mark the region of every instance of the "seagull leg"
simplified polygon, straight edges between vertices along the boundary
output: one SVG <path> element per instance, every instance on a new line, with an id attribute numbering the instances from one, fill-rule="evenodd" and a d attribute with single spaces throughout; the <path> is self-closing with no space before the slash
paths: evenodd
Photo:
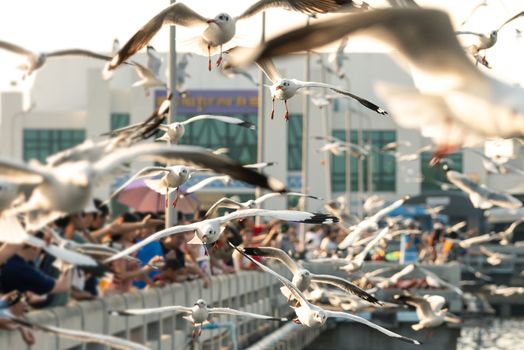
<path id="1" fill-rule="evenodd" d="M 272 106 L 271 119 L 274 119 L 275 107 L 275 103 L 274 105 L 275 99 L 273 96 L 272 101 Z"/>
<path id="2" fill-rule="evenodd" d="M 198 336 L 200 337 L 202 333 L 202 325 L 200 325 L 198 329 Z"/>
<path id="3" fill-rule="evenodd" d="M 212 45 L 208 44 L 208 71 L 211 71 L 211 46 Z"/>
<path id="4" fill-rule="evenodd" d="M 300 325 L 301 323 L 299 319 L 297 318 L 293 320 L 293 322 Z"/>
<path id="5" fill-rule="evenodd" d="M 195 323 L 193 323 L 192 336 L 193 340 L 194 339 L 196 334 L 195 329 Z"/>
<path id="6" fill-rule="evenodd" d="M 176 208 L 177 203 L 179 195 L 179 191 L 177 187 L 176 192 L 175 198 L 172 203 L 173 208 Z"/>
<path id="7" fill-rule="evenodd" d="M 166 187 L 165 200 L 165 208 L 168 208 L 169 196 L 169 189 L 170 188 Z"/>
<path id="8" fill-rule="evenodd" d="M 286 123 L 289 119 L 289 114 L 288 109 L 287 100 L 284 100 L 286 111 L 285 115 L 284 116 L 285 121 L 286 119 Z"/>
<path id="9" fill-rule="evenodd" d="M 220 45 L 220 53 L 219 57 L 216 62 L 216 66 L 219 67 L 221 65 L 222 61 L 222 45 Z"/>

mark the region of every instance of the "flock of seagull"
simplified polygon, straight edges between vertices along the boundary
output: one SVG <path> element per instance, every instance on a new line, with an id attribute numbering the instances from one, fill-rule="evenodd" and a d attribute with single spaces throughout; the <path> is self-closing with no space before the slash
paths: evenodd
<path id="1" fill-rule="evenodd" d="M 284 101 L 288 120 L 287 101 L 301 91 L 307 91 L 319 106 L 326 106 L 334 98 L 350 98 L 380 115 L 391 115 L 403 127 L 417 129 L 435 142 L 434 163 L 440 163 L 450 183 L 466 193 L 475 207 L 485 209 L 495 206 L 518 209 L 523 204 L 511 195 L 491 190 L 468 179 L 465 175 L 450 169 L 445 156 L 462 148 L 475 145 L 489 138 L 521 138 L 524 132 L 524 92 L 521 87 L 510 85 L 486 75 L 476 63 L 489 67 L 484 51 L 495 45 L 498 33 L 505 25 L 520 17 L 523 13 L 516 14 L 488 35 L 463 30 L 455 31 L 447 14 L 441 11 L 421 8 L 412 0 L 389 0 L 392 8 L 376 9 L 366 3 L 349 0 L 259 0 L 237 17 L 222 12 L 213 18 L 206 18 L 182 3 L 174 3 L 156 14 L 122 46 L 114 42 L 113 57 L 81 49 L 36 53 L 6 41 L 0 41 L 0 49 L 25 57 L 26 62 L 20 66 L 26 77 L 41 68 L 47 60 L 65 56 L 83 56 L 106 61 L 102 74 L 105 79 L 110 79 L 114 71 L 124 65 L 135 69 L 140 79 L 132 86 L 143 86 L 147 95 L 152 87 L 167 87 L 159 76 L 161 59 L 149 42 L 165 26 L 203 27 L 194 53 L 208 55 L 208 70 L 212 69 L 211 55 L 218 54 L 217 66 L 224 75 L 242 74 L 256 85 L 255 80 L 242 69 L 256 63 L 272 83 L 269 87 L 272 99 Z M 271 210 L 258 208 L 265 200 L 284 195 L 322 199 L 309 194 L 288 192 L 282 182 L 261 172 L 269 163 L 242 165 L 223 155 L 223 150 L 211 150 L 179 143 L 187 128 L 193 124 L 212 120 L 254 130 L 254 125 L 238 118 L 214 115 L 199 115 L 182 122 L 164 124 L 173 94 L 169 94 L 161 106 L 142 122 L 112 131 L 101 141 L 88 140 L 82 144 L 49 157 L 43 165 L 35 161 L 27 163 L 4 159 L 0 160 L 1 242 L 35 245 L 70 265 L 97 266 L 119 259 L 137 260 L 132 254 L 152 241 L 184 232 L 195 232 L 190 244 L 212 245 L 218 240 L 227 222 L 254 216 L 310 224 L 337 224 L 350 232 L 338 246 L 338 250 L 349 250 L 357 246 L 364 247 L 357 255 L 342 259 L 316 259 L 342 264 L 341 269 L 352 273 L 362 268 L 366 254 L 377 245 L 398 235 L 389 225 L 379 230 L 379 222 L 409 198 L 402 198 L 387 206 L 382 198 L 370 197 L 364 204 L 368 217 L 347 228 L 352 219 L 343 203 L 326 203 L 327 214 L 293 210 Z M 61 238 L 47 225 L 64 215 L 81 212 L 92 199 L 93 188 L 102 182 L 126 171 L 126 164 L 138 159 L 177 165 L 144 167 L 107 198 L 113 198 L 135 180 L 143 178 L 150 189 L 167 195 L 174 190 L 179 198 L 180 187 L 196 172 L 214 172 L 222 175 L 211 176 L 187 190 L 186 194 L 197 191 L 214 181 L 238 180 L 271 191 L 261 197 L 243 203 L 224 197 L 210 208 L 202 221 L 166 228 L 121 251 L 95 244 L 78 244 Z M 339 86 L 282 77 L 272 60 L 282 56 L 311 50 L 341 40 L 328 71 L 342 79 L 346 79 L 343 68 L 347 38 L 356 34 L 371 37 L 396 50 L 412 69 L 416 88 L 379 83 L 376 90 L 387 104 L 390 111 Z M 389 306 L 355 283 L 337 276 L 315 274 L 297 264 L 285 251 L 269 247 L 232 247 L 282 284 L 282 291 L 296 314 L 295 322 L 308 327 L 321 327 L 328 318 L 347 319 L 367 325 L 390 337 L 414 344 L 420 342 L 400 335 L 353 314 L 325 309 L 310 302 L 328 293 L 335 304 L 346 310 Z M 233 47 L 231 42 L 236 33 L 236 23 L 274 6 L 313 15 L 334 12 L 348 13 L 284 33 L 253 48 Z M 130 316 L 174 311 L 184 313 L 193 326 L 193 336 L 201 333 L 202 327 L 215 313 L 285 322 L 287 318 L 262 315 L 226 308 L 209 307 L 201 298 L 192 306 L 171 306 L 149 309 L 111 311 L 111 315 Z M 418 330 L 458 320 L 444 308 L 446 300 L 438 295 L 418 296 L 405 294 L 396 296 L 396 300 L 416 308 L 419 322 L 412 327 Z M 36 324 L 12 315 L 4 302 L 0 307 L 0 317 L 9 319 L 14 326 L 27 327 L 85 341 L 101 343 L 124 349 L 146 349 L 141 345 L 115 337 Z M 377 288 L 386 288 L 410 273 L 419 272 L 430 287 L 451 289 L 462 296 L 462 291 L 421 266 L 412 264 L 396 272 L 382 269 L 361 275 L 361 280 L 373 281 Z M 370 149 L 329 137 L 321 151 L 363 158 L 369 154 Z M 506 164 L 507 159 L 491 159 L 480 153 L 491 172 L 523 174 L 522 170 Z M 390 152 L 400 161 L 414 160 L 431 148 L 425 147 L 409 156 L 396 152 L 403 140 L 383 146 L 382 152 Z M 281 261 L 293 275 L 291 281 L 251 256 L 260 256 Z M 498 239 L 507 240 L 514 227 L 505 233 L 489 234 L 457 242 L 463 247 Z M 191 55 L 182 55 L 176 90 L 183 95 L 186 76 L 185 70 Z M 491 265 L 498 265 L 508 257 L 481 247 Z M 132 60 L 132 56 L 143 48 L 147 49 L 148 63 L 144 65 Z M 466 35 L 477 37 L 478 43 L 464 48 L 457 38 Z M 41 229 L 52 238 L 49 243 L 30 235 Z M 329 89 L 334 95 L 316 95 L 308 91 L 312 88 Z M 218 208 L 227 208 L 235 211 L 216 217 Z M 143 142 L 156 135 L 158 130 L 164 133 L 153 143 Z M 337 288 L 328 292 L 318 284 L 326 284 Z"/>

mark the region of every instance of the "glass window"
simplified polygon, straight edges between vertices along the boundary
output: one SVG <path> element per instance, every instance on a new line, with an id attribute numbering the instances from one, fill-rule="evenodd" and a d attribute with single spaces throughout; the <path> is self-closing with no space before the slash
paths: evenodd
<path id="1" fill-rule="evenodd" d="M 212 120 L 206 120 L 193 123 L 185 128 L 185 133 L 179 144 L 196 145 L 214 150 L 220 148 L 228 148 L 227 156 L 243 164 L 247 164 L 256 163 L 257 157 L 257 132 L 254 130 Z M 230 115 L 250 122 L 257 125 L 257 115 Z M 192 116 L 182 116 L 178 115 L 176 121 L 183 121 Z"/>
<path id="2" fill-rule="evenodd" d="M 362 132 L 363 144 L 371 147 L 370 155 L 362 160 L 363 180 L 363 190 L 368 192 L 368 175 L 371 171 L 371 191 L 392 192 L 396 191 L 396 169 L 395 158 L 389 154 L 383 154 L 379 150 L 383 145 L 396 140 L 396 131 L 365 131 Z M 342 192 L 346 191 L 345 175 L 346 173 L 346 155 L 331 156 L 332 190 L 335 192 Z M 358 191 L 358 176 L 359 160 L 354 157 L 350 157 L 351 189 L 352 193 Z M 333 130 L 333 136 L 343 141 L 347 138 L 345 130 Z M 358 134 L 356 130 L 352 130 L 350 136 L 350 141 L 355 144 L 358 143 Z"/>
<path id="3" fill-rule="evenodd" d="M 127 113 L 113 113 L 111 114 L 110 123 L 110 130 L 113 130 L 121 128 L 129 125 L 130 123 L 130 115 Z"/>
<path id="4" fill-rule="evenodd" d="M 423 181 L 421 184 L 421 191 L 437 191 L 441 190 L 440 183 L 449 183 L 443 170 L 441 166 L 437 166 L 431 167 L 429 163 L 432 157 L 432 152 L 422 152 L 420 158 L 421 173 L 423 177 Z M 445 157 L 450 160 L 449 165 L 451 169 L 459 172 L 463 171 L 463 153 L 454 153 Z M 455 189 L 452 186 L 451 190 Z"/>
<path id="5" fill-rule="evenodd" d="M 81 129 L 23 129 L 23 157 L 25 161 L 35 159 L 43 163 L 45 163 L 47 157 L 62 150 L 73 147 L 81 143 L 85 140 L 86 134 L 85 130 Z"/>
<path id="6" fill-rule="evenodd" d="M 287 133 L 288 143 L 288 171 L 301 171 L 302 167 L 302 131 L 303 119 L 301 114 L 290 114 L 289 117 Z"/>

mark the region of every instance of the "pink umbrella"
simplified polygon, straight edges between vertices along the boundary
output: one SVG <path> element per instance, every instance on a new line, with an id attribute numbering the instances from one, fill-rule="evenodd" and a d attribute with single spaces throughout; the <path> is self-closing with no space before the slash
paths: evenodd
<path id="1" fill-rule="evenodd" d="M 134 181 L 119 194 L 116 199 L 119 203 L 123 204 L 138 211 L 147 212 L 165 212 L 165 197 L 164 195 L 150 189 L 145 183 L 143 179 L 139 179 Z M 194 194 L 188 194 L 190 195 L 179 196 L 176 207 L 176 209 L 184 214 L 194 214 L 198 210 L 199 202 Z"/>

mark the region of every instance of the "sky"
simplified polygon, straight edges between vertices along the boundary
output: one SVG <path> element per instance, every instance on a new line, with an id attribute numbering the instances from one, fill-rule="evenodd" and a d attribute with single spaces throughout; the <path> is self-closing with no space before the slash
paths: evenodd
<path id="1" fill-rule="evenodd" d="M 3 0 L 0 3 L 0 40 L 12 42 L 35 51 L 46 51 L 69 48 L 82 48 L 105 52 L 110 51 L 113 39 L 118 37 L 122 44 L 154 15 L 170 4 L 167 0 Z M 488 51 L 488 59 L 495 67 L 487 74 L 492 74 L 511 83 L 518 83 L 524 85 L 524 71 L 521 67 L 524 56 L 523 39 L 516 37 L 514 28 L 524 28 L 524 18 L 507 27 L 499 34 L 499 41 L 495 47 Z M 514 0 L 486 0 L 489 6 L 480 8 L 469 23 L 463 29 L 486 32 L 496 28 L 509 17 L 518 12 L 524 10 L 524 1 Z M 213 17 L 220 12 L 226 12 L 232 15 L 237 15 L 256 1 L 252 0 L 183 0 L 183 2 L 197 12 L 207 17 Z M 268 37 L 293 27 L 303 25 L 306 19 L 304 15 L 277 9 L 273 9 L 267 12 L 267 27 Z M 452 16 L 458 29 L 458 25 L 480 1 L 476 0 L 417 0 L 419 4 L 444 9 Z M 260 37 L 260 15 L 238 24 L 239 44 L 255 44 Z M 4 87 L 12 78 L 19 77 L 20 73 L 14 68 L 20 61 L 16 56 L 0 52 L 0 88 Z M 168 37 L 169 30 L 164 29 L 153 39 L 152 44 L 160 51 L 167 51 L 169 42 Z M 349 51 L 376 51 L 378 47 L 369 45 L 360 41 L 349 42 Z M 184 51 L 184 45 L 196 32 L 180 29 L 177 33 L 179 50 Z M 382 6 L 385 0 L 367 0 L 373 6 Z"/>

